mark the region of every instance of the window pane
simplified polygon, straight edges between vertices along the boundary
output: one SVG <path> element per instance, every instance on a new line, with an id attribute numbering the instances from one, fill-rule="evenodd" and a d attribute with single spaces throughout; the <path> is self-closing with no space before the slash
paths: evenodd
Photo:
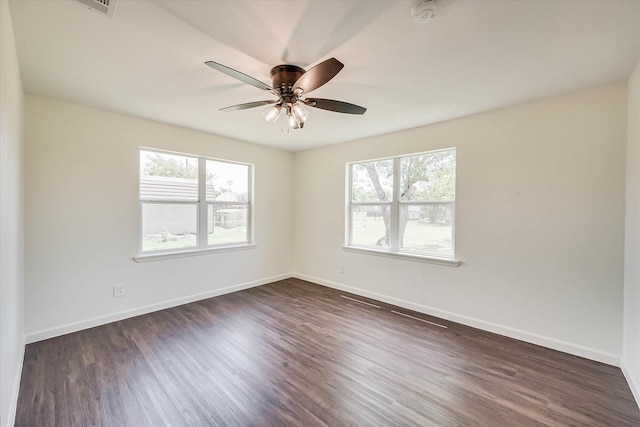
<path id="1" fill-rule="evenodd" d="M 198 201 L 198 158 L 163 153 L 140 150 L 140 200 L 169 201 Z"/>
<path id="2" fill-rule="evenodd" d="M 400 238 L 399 247 L 407 250 L 424 252 L 431 254 L 449 257 L 453 256 L 453 204 L 434 204 L 418 205 L 404 204 L 400 206 L 400 215 L 399 232 Z"/>
<path id="3" fill-rule="evenodd" d="M 245 165 L 211 160 L 207 160 L 206 165 L 206 177 L 207 175 L 206 187 L 207 201 L 225 201 L 248 202 L 249 184 L 249 166 Z"/>
<path id="4" fill-rule="evenodd" d="M 400 201 L 422 201 L 445 200 L 455 200 L 456 156 L 455 150 L 447 150 L 410 156 L 401 158 L 400 197 Z"/>
<path id="5" fill-rule="evenodd" d="M 371 205 L 367 206 L 352 206 L 352 245 L 378 246 L 388 248 L 389 246 L 389 225 L 390 205 Z"/>
<path id="6" fill-rule="evenodd" d="M 248 242 L 247 231 L 247 205 L 220 204 L 210 205 L 208 207 L 208 245 L 217 245 L 235 243 L 244 243 Z"/>
<path id="7" fill-rule="evenodd" d="M 143 252 L 169 249 L 184 248 L 192 248 L 197 246 L 197 204 L 146 203 L 142 203 L 142 226 L 143 230 L 142 249 Z"/>
<path id="8" fill-rule="evenodd" d="M 387 159 L 378 161 L 358 163 L 352 165 L 352 202 L 366 202 L 391 201 L 393 197 L 393 159 Z"/>

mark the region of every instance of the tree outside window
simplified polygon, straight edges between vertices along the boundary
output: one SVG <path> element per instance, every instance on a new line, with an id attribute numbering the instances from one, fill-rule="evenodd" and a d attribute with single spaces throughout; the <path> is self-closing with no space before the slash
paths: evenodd
<path id="1" fill-rule="evenodd" d="M 378 160 L 353 163 L 349 165 L 350 171 L 349 199 L 350 209 L 348 246 L 360 246 L 396 252 L 409 252 L 448 258 L 454 258 L 454 220 L 455 198 L 456 149 L 443 150 Z"/>

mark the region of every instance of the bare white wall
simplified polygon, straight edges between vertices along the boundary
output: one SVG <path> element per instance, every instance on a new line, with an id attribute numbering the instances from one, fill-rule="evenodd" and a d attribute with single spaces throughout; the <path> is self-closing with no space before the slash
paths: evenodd
<path id="1" fill-rule="evenodd" d="M 298 153 L 294 156 L 294 271 L 298 277 L 372 297 L 481 328 L 613 364 L 619 365 L 622 347 L 626 110 L 626 84 L 605 86 L 434 125 Z M 343 251 L 346 162 L 442 148 L 457 147 L 456 249 L 462 265 L 458 268 Z M 338 265 L 344 265 L 344 273 L 339 273 Z"/>
<path id="2" fill-rule="evenodd" d="M 25 217 L 25 326 L 28 342 L 188 301 L 260 284 L 288 276 L 291 270 L 292 153 L 254 145 L 172 126 L 34 96 L 26 95 L 25 100 L 25 160 L 26 164 Z M 255 240 L 258 246 L 253 249 L 142 263 L 132 261 L 138 250 L 139 211 L 138 196 L 138 149 L 140 145 L 255 164 Z M 116 299 L 111 296 L 114 283 L 125 285 L 125 297 Z"/>
<path id="3" fill-rule="evenodd" d="M 11 20 L 7 1 L 0 1 L 0 427 L 12 426 L 14 417 L 21 371 L 24 348 L 23 315 L 23 108 L 23 91 L 19 71 Z"/>
<path id="4" fill-rule="evenodd" d="M 640 405 L 640 62 L 628 83 L 627 141 L 626 208 L 624 298 L 624 331 L 622 367 L 637 401 Z"/>

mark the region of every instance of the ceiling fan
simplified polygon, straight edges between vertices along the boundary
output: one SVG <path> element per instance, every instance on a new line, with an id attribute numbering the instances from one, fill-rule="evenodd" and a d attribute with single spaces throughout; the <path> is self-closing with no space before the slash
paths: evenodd
<path id="1" fill-rule="evenodd" d="M 332 79 L 345 66 L 335 58 L 330 58 L 305 71 L 302 67 L 286 64 L 273 67 L 270 72 L 272 83 L 272 87 L 252 77 L 219 63 L 212 61 L 204 62 L 208 66 L 243 82 L 274 94 L 279 99 L 250 102 L 222 108 L 221 111 L 234 111 L 269 105 L 263 112 L 263 116 L 267 122 L 275 123 L 282 116 L 286 116 L 287 123 L 292 130 L 302 128 L 309 115 L 307 106 L 335 112 L 361 115 L 366 112 L 366 108 L 345 102 L 330 99 L 316 98 L 302 98 L 310 92 L 322 86 Z"/>

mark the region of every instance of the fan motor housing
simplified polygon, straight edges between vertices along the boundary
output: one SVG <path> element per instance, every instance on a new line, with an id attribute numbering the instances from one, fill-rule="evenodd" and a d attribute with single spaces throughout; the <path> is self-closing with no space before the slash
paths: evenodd
<path id="1" fill-rule="evenodd" d="M 276 66 L 271 69 L 270 74 L 272 81 L 272 87 L 283 95 L 286 93 L 291 93 L 293 89 L 293 85 L 306 71 L 300 67 L 293 65 L 285 64 Z"/>

